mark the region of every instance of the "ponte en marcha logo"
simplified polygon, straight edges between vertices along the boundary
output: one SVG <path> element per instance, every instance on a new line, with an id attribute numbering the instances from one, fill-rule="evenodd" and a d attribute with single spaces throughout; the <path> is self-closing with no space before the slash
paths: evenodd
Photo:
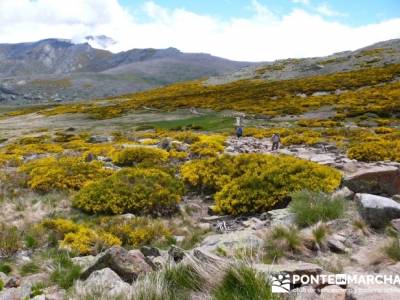
<path id="1" fill-rule="evenodd" d="M 370 285 L 400 285 L 400 275 L 367 274 L 321 274 L 313 275 L 301 274 L 303 275 L 286 273 L 270 274 L 271 289 L 273 293 L 287 293 L 296 288 L 304 286 L 328 286 L 326 285 L 347 286 L 348 284 L 363 285 L 365 286 Z"/>

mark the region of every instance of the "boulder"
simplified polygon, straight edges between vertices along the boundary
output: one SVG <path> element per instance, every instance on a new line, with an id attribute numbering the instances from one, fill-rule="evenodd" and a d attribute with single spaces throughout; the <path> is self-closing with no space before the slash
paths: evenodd
<path id="1" fill-rule="evenodd" d="M 352 200 L 354 197 L 355 193 L 352 191 L 347 187 L 344 187 L 334 192 L 332 195 L 333 198 L 343 198 L 348 200 Z"/>
<path id="2" fill-rule="evenodd" d="M 90 143 L 104 143 L 112 141 L 114 139 L 110 136 L 94 135 L 90 137 L 89 140 Z"/>
<path id="3" fill-rule="evenodd" d="M 266 212 L 266 218 L 270 220 L 270 224 L 272 227 L 278 225 L 283 225 L 288 226 L 294 224 L 295 220 L 295 214 L 291 212 L 289 208 L 284 208 L 282 209 L 277 209 Z"/>
<path id="4" fill-rule="evenodd" d="M 140 250 L 145 257 L 151 256 L 153 257 L 157 257 L 161 255 L 159 249 L 155 247 L 147 246 L 142 246 L 140 249 Z"/>
<path id="5" fill-rule="evenodd" d="M 305 275 L 309 275 L 314 276 L 322 273 L 322 268 L 315 264 L 298 261 L 290 261 L 283 264 L 254 264 L 254 268 L 261 273 L 265 274 L 269 276 L 269 274 L 283 274 L 281 273 L 292 275 L 298 275 L 300 276 Z"/>
<path id="6" fill-rule="evenodd" d="M 361 215 L 366 221 L 370 225 L 375 228 L 382 228 L 386 226 L 391 220 L 395 219 L 400 218 L 400 204 L 389 198 L 368 194 L 356 194 L 355 199 L 358 204 L 359 211 Z"/>
<path id="7" fill-rule="evenodd" d="M 200 246 L 207 250 L 212 252 L 218 248 L 220 248 L 228 252 L 234 251 L 235 249 L 246 248 L 250 248 L 257 249 L 263 246 L 264 242 L 263 240 L 255 235 L 253 231 L 249 230 L 244 230 L 240 231 L 231 232 L 226 234 L 217 234 L 208 236 L 202 241 Z"/>
<path id="8" fill-rule="evenodd" d="M 351 175 L 344 178 L 344 185 L 348 187 L 351 190 L 357 193 L 362 193 L 379 194 L 392 196 L 400 193 L 400 168 L 393 166 L 379 166 L 369 169 L 361 170 Z"/>
<path id="9" fill-rule="evenodd" d="M 180 262 L 186 255 L 186 251 L 174 245 L 172 245 L 168 252 L 169 256 L 172 260 L 176 262 Z"/>
<path id="10" fill-rule="evenodd" d="M 114 246 L 98 256 L 95 262 L 82 273 L 81 279 L 86 279 L 95 271 L 106 268 L 109 268 L 119 275 L 125 282 L 131 283 L 136 280 L 139 275 L 145 273 L 152 271 L 152 269 L 146 261 L 142 253 L 138 250 L 133 250 L 128 252 L 127 250 L 123 248 L 118 246 Z"/>
<path id="11" fill-rule="evenodd" d="M 0 300 L 13 300 L 30 299 L 31 289 L 30 285 L 25 287 L 11 288 L 4 289 L 3 291 L 0 291 Z"/>
<path id="12" fill-rule="evenodd" d="M 76 257 L 72 258 L 71 259 L 74 264 L 79 266 L 83 269 L 85 269 L 92 265 L 93 265 L 97 258 L 96 257 L 96 256 L 89 255 L 89 256 Z"/>
<path id="13" fill-rule="evenodd" d="M 200 247 L 193 250 L 193 256 L 199 260 L 200 261 L 207 264 L 220 265 L 225 262 L 225 259 L 222 258 L 216 255 L 201 247 Z"/>
<path id="14" fill-rule="evenodd" d="M 394 201 L 399 202 L 400 202 L 400 195 L 393 195 L 392 198 Z"/>
<path id="15" fill-rule="evenodd" d="M 131 290 L 131 286 L 127 283 L 122 280 L 114 271 L 109 268 L 103 268 L 105 269 L 95 271 L 83 282 L 77 283 L 78 288 L 78 292 L 83 291 L 84 295 L 96 295 L 98 296 L 99 290 L 103 299 L 115 299 L 119 297 L 126 297 L 130 294 Z"/>

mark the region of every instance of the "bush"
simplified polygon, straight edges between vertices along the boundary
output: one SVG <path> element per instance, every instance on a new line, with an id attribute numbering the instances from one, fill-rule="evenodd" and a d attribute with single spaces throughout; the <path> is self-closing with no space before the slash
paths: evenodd
<path id="1" fill-rule="evenodd" d="M 291 192 L 298 191 L 305 188 L 315 191 L 332 191 L 340 184 L 341 176 L 339 172 L 329 167 L 319 165 L 315 163 L 287 156 L 277 156 L 258 154 L 244 154 L 236 156 L 230 156 L 226 155 L 219 158 L 212 158 L 205 160 L 192 161 L 182 166 L 182 176 L 185 181 L 196 188 L 216 191 L 215 197 L 216 203 L 215 212 L 236 215 L 240 214 L 257 213 L 267 211 L 285 202 Z"/>
<path id="2" fill-rule="evenodd" d="M 38 192 L 43 193 L 49 192 L 52 190 L 78 190 L 85 184 L 90 181 L 102 178 L 111 174 L 113 172 L 103 168 L 103 164 L 97 161 L 94 161 L 90 163 L 84 162 L 83 159 L 74 157 L 62 157 L 58 159 L 53 157 L 47 157 L 41 159 L 30 161 L 19 168 L 19 171 L 27 174 L 28 178 L 27 183 L 30 188 Z"/>
<path id="3" fill-rule="evenodd" d="M 168 215 L 175 211 L 183 193 L 183 186 L 181 182 L 169 174 L 158 169 L 150 169 L 133 168 L 122 170 L 107 178 L 89 184 L 82 189 L 75 197 L 73 201 L 74 206 L 90 213 L 105 213 L 118 214 L 127 213 L 159 215 Z"/>
<path id="4" fill-rule="evenodd" d="M 11 273 L 12 271 L 12 267 L 11 269 L 10 265 L 6 264 L 7 263 L 0 262 L 0 272 L 1 272 L 7 275 Z"/>
<path id="5" fill-rule="evenodd" d="M 117 245 L 120 246 L 122 243 L 119 238 L 109 233 L 99 230 L 95 230 L 81 224 L 77 224 L 70 220 L 62 219 L 54 219 L 52 220 L 47 220 L 42 223 L 45 228 L 52 230 L 55 234 L 57 239 L 61 240 L 60 244 L 60 248 L 82 255 L 92 254 L 96 254 L 107 248 Z"/>
<path id="6" fill-rule="evenodd" d="M 137 217 L 126 219 L 127 218 L 104 217 L 100 219 L 100 225 L 103 230 L 119 238 L 124 246 L 132 246 L 136 248 L 145 245 L 150 245 L 159 246 L 165 244 L 169 244 L 172 239 L 172 234 L 168 227 L 165 226 L 160 220 L 147 217 Z"/>
<path id="7" fill-rule="evenodd" d="M 378 140 L 378 141 L 363 143 L 354 145 L 348 149 L 348 154 L 349 158 L 367 162 L 380 161 L 388 160 L 395 161 L 400 161 L 400 141 L 384 141 Z"/>
<path id="8" fill-rule="evenodd" d="M 291 211 L 295 214 L 295 219 L 298 226 L 303 227 L 310 226 L 320 221 L 324 221 L 323 222 L 339 218 L 343 215 L 345 207 L 345 200 L 341 198 L 332 198 L 330 195 L 319 192 L 304 191 L 300 191 L 295 193 L 291 194 L 292 200 L 290 206 Z"/>
<path id="9" fill-rule="evenodd" d="M 168 152 L 164 150 L 152 147 L 144 147 L 134 146 L 136 147 L 127 148 L 121 151 L 114 154 L 113 161 L 116 164 L 120 166 L 138 166 L 136 165 L 145 166 L 154 166 L 165 163 L 168 159 Z"/>
<path id="10" fill-rule="evenodd" d="M 208 157 L 217 156 L 223 152 L 224 150 L 224 145 L 225 137 L 223 136 L 216 135 L 213 135 L 209 136 L 201 136 L 199 141 L 195 142 L 190 147 L 191 154 L 192 153 L 199 157 Z"/>

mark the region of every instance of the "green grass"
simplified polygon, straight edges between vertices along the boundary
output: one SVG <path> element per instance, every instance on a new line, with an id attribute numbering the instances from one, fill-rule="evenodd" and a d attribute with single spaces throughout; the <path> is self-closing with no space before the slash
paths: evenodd
<path id="1" fill-rule="evenodd" d="M 67 253 L 63 252 L 58 252 L 55 256 L 53 260 L 54 270 L 51 274 L 50 277 L 51 282 L 55 284 L 64 289 L 68 289 L 72 286 L 76 279 L 78 279 L 80 275 L 81 269 L 78 265 L 74 265 Z"/>
<path id="2" fill-rule="evenodd" d="M 384 251 L 387 257 L 388 257 L 395 261 L 400 261 L 400 242 L 398 238 L 392 238 L 390 242 L 384 247 Z"/>
<path id="3" fill-rule="evenodd" d="M 1 272 L 7 275 L 11 273 L 12 271 L 12 269 L 10 265 L 4 262 L 0 262 L 0 272 Z"/>
<path id="4" fill-rule="evenodd" d="M 20 270 L 20 274 L 24 276 L 34 274 L 39 272 L 40 271 L 40 267 L 34 262 L 28 262 L 21 266 Z"/>
<path id="5" fill-rule="evenodd" d="M 292 194 L 291 196 L 292 200 L 290 206 L 290 210 L 295 214 L 295 218 L 297 225 L 301 227 L 305 227 L 310 226 L 320 221 L 326 222 L 327 221 L 339 218 L 343 215 L 345 207 L 345 200 L 341 198 L 331 198 L 331 196 L 320 192 L 301 191 Z"/>
<path id="6" fill-rule="evenodd" d="M 141 124 L 140 126 L 149 126 L 157 129 L 174 130 L 178 130 L 191 129 L 195 130 L 216 131 L 222 131 L 232 129 L 234 126 L 234 122 L 233 118 L 226 117 L 216 114 L 206 114 L 208 115 L 199 116 L 183 119 L 162 121 L 150 122 Z"/>
<path id="7" fill-rule="evenodd" d="M 259 274 L 253 269 L 247 266 L 241 265 L 232 267 L 228 270 L 219 286 L 214 290 L 212 299 L 217 300 L 266 300 L 281 299 L 278 295 L 272 293 L 270 284 L 264 274 Z"/>

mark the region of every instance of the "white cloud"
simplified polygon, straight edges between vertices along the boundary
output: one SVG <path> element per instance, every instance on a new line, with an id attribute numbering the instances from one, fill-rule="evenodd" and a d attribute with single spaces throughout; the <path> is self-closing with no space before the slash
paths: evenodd
<path id="1" fill-rule="evenodd" d="M 293 3 L 298 4 L 306 5 L 310 5 L 310 0 L 292 0 Z"/>
<path id="2" fill-rule="evenodd" d="M 331 8 L 327 3 L 324 3 L 316 7 L 316 11 L 322 15 L 331 17 L 338 16 L 347 16 L 347 14 L 336 11 Z"/>
<path id="3" fill-rule="evenodd" d="M 227 20 L 211 16 L 199 14 L 183 9 L 167 9 L 151 1 L 145 3 L 142 13 L 146 14 L 146 21 L 137 20 L 115 0 L 71 0 L 67 2 L 63 0 L 0 0 L 0 42 L 13 42 L 32 41 L 51 37 L 70 38 L 81 41 L 86 35 L 106 35 L 113 38 L 117 43 L 111 46 L 110 51 L 120 51 L 135 48 L 160 48 L 175 47 L 186 52 L 202 52 L 237 60 L 261 61 L 292 57 L 317 56 L 327 55 L 339 51 L 356 49 L 380 41 L 400 37 L 400 18 L 388 20 L 380 23 L 363 26 L 353 27 L 338 22 L 325 19 L 324 14 L 296 9 L 284 16 L 276 15 L 258 1 L 252 1 L 253 16 L 246 18 L 234 18 Z"/>

